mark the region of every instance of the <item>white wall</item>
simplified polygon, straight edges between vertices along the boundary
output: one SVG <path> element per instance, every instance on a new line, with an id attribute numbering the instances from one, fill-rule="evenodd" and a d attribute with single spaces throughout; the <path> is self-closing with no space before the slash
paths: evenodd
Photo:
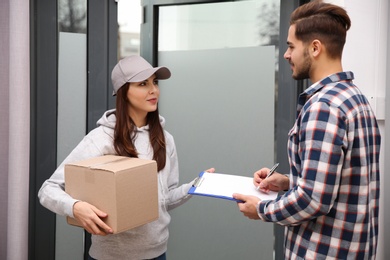
<path id="1" fill-rule="evenodd" d="M 389 4 L 388 0 L 367 1 L 365 0 L 335 0 L 333 1 L 327 1 L 344 7 L 347 11 L 352 21 L 352 25 L 347 35 L 347 40 L 344 51 L 343 60 L 343 69 L 353 71 L 355 75 L 355 83 L 369 99 L 377 117 L 382 136 L 381 161 L 381 185 L 379 241 L 377 259 L 381 260 L 389 259 L 390 253 L 390 247 L 386 246 L 386 238 L 390 232 L 390 226 L 385 224 L 385 220 L 390 218 L 390 213 L 388 204 L 384 200 L 390 196 L 390 191 L 385 189 L 390 186 L 390 181 L 386 178 L 385 171 L 386 157 L 385 150 L 389 151 L 388 147 L 390 144 L 386 144 L 385 135 L 386 130 L 385 127 L 386 107 L 385 103 L 386 91 L 386 83 L 389 83 L 389 77 L 390 66 L 388 57 L 390 36 L 388 33 L 390 28 L 389 23 Z"/>
<path id="2" fill-rule="evenodd" d="M 351 17 L 352 23 L 352 27 L 348 33 L 343 60 L 344 69 L 354 71 L 356 77 L 355 82 L 368 97 L 376 113 L 378 120 L 384 120 L 385 105 L 386 65 L 387 61 L 386 56 L 388 45 L 387 41 L 388 27 L 387 17 L 388 7 L 388 0 L 369 1 L 361 0 L 345 0 L 345 7 Z"/>

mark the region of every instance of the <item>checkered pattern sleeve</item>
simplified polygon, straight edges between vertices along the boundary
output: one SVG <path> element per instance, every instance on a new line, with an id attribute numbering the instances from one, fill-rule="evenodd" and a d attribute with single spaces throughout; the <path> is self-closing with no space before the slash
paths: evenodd
<path id="1" fill-rule="evenodd" d="M 284 225 L 296 225 L 322 215 L 328 214 L 333 205 L 339 189 L 340 177 L 339 173 L 342 168 L 345 148 L 348 144 L 346 133 L 347 126 L 345 121 L 345 117 L 339 110 L 334 108 L 323 102 L 315 102 L 302 114 L 299 128 L 299 130 L 296 124 L 290 132 L 290 140 L 299 144 L 296 146 L 292 146 L 289 152 L 291 156 L 297 157 L 293 161 L 296 166 L 292 168 L 301 176 L 295 179 L 297 184 L 283 196 L 276 201 L 270 204 L 264 209 L 266 203 L 259 205 L 264 208 L 260 212 L 264 212 L 263 219 L 275 222 Z"/>

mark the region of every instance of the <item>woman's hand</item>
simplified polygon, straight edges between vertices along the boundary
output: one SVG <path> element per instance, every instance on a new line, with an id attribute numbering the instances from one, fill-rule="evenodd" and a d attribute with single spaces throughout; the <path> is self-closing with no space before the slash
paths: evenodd
<path id="1" fill-rule="evenodd" d="M 103 218 L 107 217 L 107 213 L 104 212 L 98 209 L 94 206 L 86 202 L 78 201 L 73 206 L 73 213 L 75 218 L 83 227 L 86 231 L 94 235 L 100 235 L 104 236 L 108 234 L 112 234 L 113 232 L 111 228 L 102 221 L 102 217 Z"/>

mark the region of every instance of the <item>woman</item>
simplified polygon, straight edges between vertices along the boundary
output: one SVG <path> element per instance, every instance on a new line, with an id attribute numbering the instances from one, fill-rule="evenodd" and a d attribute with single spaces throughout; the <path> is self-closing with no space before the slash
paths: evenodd
<path id="1" fill-rule="evenodd" d="M 168 237 L 168 226 L 170 222 L 170 216 L 168 211 L 184 203 L 190 198 L 187 193 L 193 182 L 178 186 L 179 179 L 177 153 L 173 137 L 163 129 L 165 119 L 159 115 L 158 108 L 159 89 L 158 80 L 168 79 L 171 74 L 167 67 L 153 67 L 140 56 L 130 56 L 119 61 L 112 71 L 113 95 L 116 95 L 116 109 L 107 111 L 97 123 L 98 127 L 87 134 L 84 138 L 62 163 L 50 178 L 44 182 L 38 194 L 41 204 L 50 210 L 58 214 L 72 217 L 78 220 L 88 232 L 92 234 L 92 244 L 89 252 L 91 259 L 165 259 Z M 64 172 L 65 163 L 111 154 L 156 160 L 158 170 L 159 200 L 159 219 L 155 221 L 121 233 L 113 235 L 111 228 L 104 223 L 101 218 L 107 217 L 106 213 L 86 202 L 76 200 L 65 193 Z M 213 168 L 207 170 L 213 172 Z"/>

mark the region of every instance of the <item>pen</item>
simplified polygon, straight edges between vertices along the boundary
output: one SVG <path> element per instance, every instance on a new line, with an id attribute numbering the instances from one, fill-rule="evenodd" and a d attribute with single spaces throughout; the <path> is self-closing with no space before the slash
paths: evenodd
<path id="1" fill-rule="evenodd" d="M 276 163 L 270 170 L 266 177 L 267 178 L 271 176 L 275 171 L 279 165 L 279 163 Z M 260 186 L 258 186 L 257 185 L 256 190 L 259 190 L 260 188 Z"/>

